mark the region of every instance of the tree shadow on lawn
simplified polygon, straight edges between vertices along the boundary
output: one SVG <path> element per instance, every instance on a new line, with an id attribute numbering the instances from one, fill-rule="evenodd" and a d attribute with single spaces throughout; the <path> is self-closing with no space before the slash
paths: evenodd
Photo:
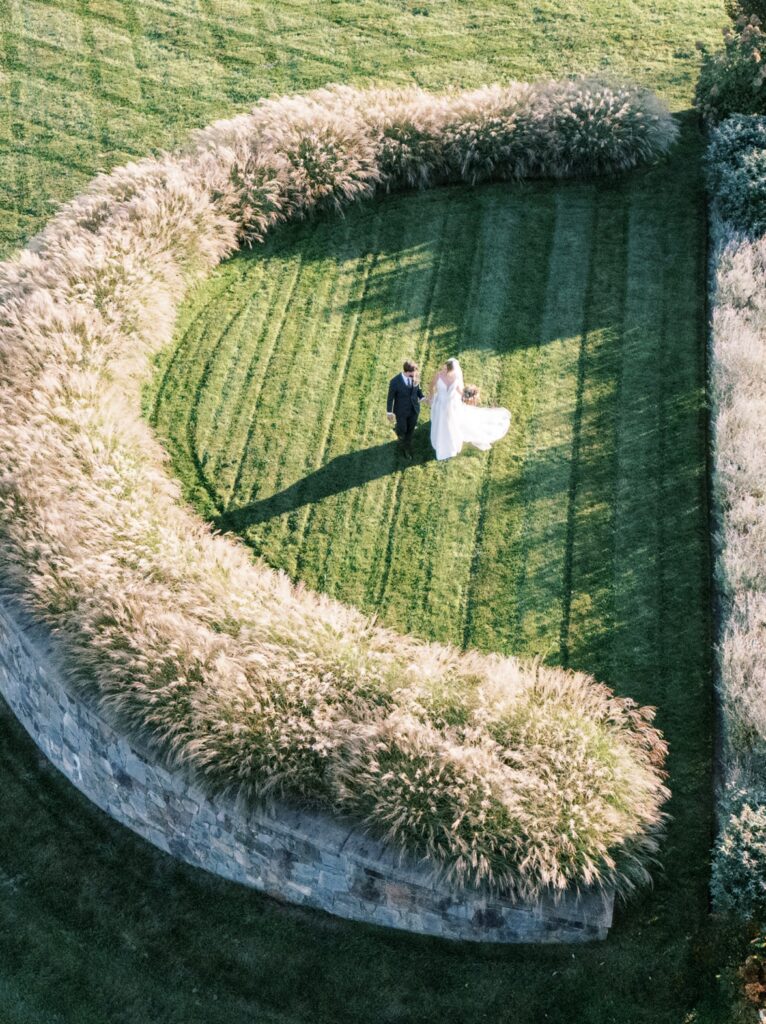
<path id="1" fill-rule="evenodd" d="M 488 280 L 508 256 L 481 238 L 482 229 L 489 233 L 505 217 L 505 232 L 493 241 L 508 241 L 511 236 L 535 241 L 535 253 L 543 263 L 527 262 L 515 284 L 527 294 L 506 295 L 506 307 L 529 299 L 546 279 L 557 209 L 591 208 L 606 193 L 627 193 L 635 171 L 620 178 L 597 181 L 565 180 L 508 181 L 475 185 L 444 185 L 420 192 L 408 191 L 374 197 L 338 213 L 317 213 L 306 221 L 287 224 L 257 248 L 237 251 L 228 261 L 252 263 L 299 252 L 303 268 L 315 263 L 360 265 L 368 257 L 376 261 L 374 273 L 366 279 L 363 295 L 342 300 L 330 295 L 325 309 L 318 310 L 315 315 L 341 314 L 351 320 L 366 310 L 374 309 L 377 329 L 383 331 L 406 327 L 427 314 L 430 334 L 444 351 L 491 345 L 497 338 L 484 330 L 489 320 L 479 315 L 467 326 L 464 317 L 472 273 Z M 567 335 L 571 326 L 561 322 L 552 333 L 515 333 L 513 317 L 505 317 L 503 326 L 510 330 L 514 347 L 536 347 Z M 581 259 L 577 237 L 571 234 L 558 251 L 563 263 L 568 258 L 565 245 L 573 245 L 572 260 Z M 425 311 L 422 297 L 430 294 Z M 519 233 L 508 237 L 508 229 Z"/>
<path id="2" fill-rule="evenodd" d="M 587 226 L 590 212 L 615 201 L 627 206 L 632 190 L 663 191 L 678 173 L 679 162 L 688 159 L 688 145 L 679 145 L 671 157 L 658 167 L 641 168 L 611 179 L 553 181 L 545 180 L 445 186 L 429 191 L 380 196 L 347 210 L 344 217 L 320 213 L 308 222 L 289 224 L 259 247 L 232 257 L 254 265 L 277 255 L 300 253 L 301 266 L 317 262 L 358 268 L 367 257 L 392 256 L 398 263 L 379 262 L 365 280 L 363 295 L 342 299 L 332 294 L 321 307 L 308 310 L 312 318 L 341 317 L 351 323 L 373 309 L 375 331 L 402 331 L 401 352 L 390 354 L 391 365 L 376 367 L 371 380 L 366 369 L 350 362 L 345 387 L 384 395 L 387 381 L 412 346 L 410 324 L 428 319 L 426 377 L 447 355 L 464 354 L 469 364 L 477 358 L 533 349 L 577 335 L 582 328 L 581 311 L 556 299 L 553 319 L 543 316 L 547 295 L 554 296 L 574 282 L 571 266 L 582 267 L 583 280 L 588 274 L 588 248 L 577 228 Z M 238 528 L 232 524 L 263 522 L 272 516 L 378 478 L 387 472 L 383 445 L 342 456 L 266 502 L 256 502 L 230 514 L 218 493 L 217 484 L 194 436 L 188 437 L 188 452 L 198 482 L 219 514 L 214 521 L 221 529 Z M 490 242 L 519 238 L 524 257 L 515 262 L 507 252 L 499 252 Z M 623 325 L 608 318 L 588 324 L 588 331 L 621 332 Z M 479 235 L 505 217 L 505 226 L 489 241 Z M 352 482 L 335 490 L 333 478 L 347 472 Z M 302 354 L 302 373 L 308 373 L 313 356 L 310 350 Z M 569 227 L 557 236 L 553 228 L 562 214 Z M 474 303 L 467 322 L 466 305 L 473 297 Z M 211 394 L 210 399 L 217 407 L 220 396 Z M 280 430 L 293 429 L 287 420 Z"/>

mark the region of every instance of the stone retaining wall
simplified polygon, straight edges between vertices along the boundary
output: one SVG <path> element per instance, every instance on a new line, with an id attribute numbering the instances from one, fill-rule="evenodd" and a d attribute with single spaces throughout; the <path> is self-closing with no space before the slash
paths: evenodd
<path id="1" fill-rule="evenodd" d="M 495 942 L 577 942 L 605 938 L 612 919 L 613 896 L 592 892 L 531 904 L 519 904 L 471 892 L 456 893 L 444 884 L 435 884 L 428 870 L 411 861 L 402 863 L 392 849 L 366 836 L 350 822 L 280 804 L 267 810 L 242 809 L 230 800 L 208 798 L 185 772 L 163 768 L 137 744 L 122 737 L 94 707 L 84 701 L 69 684 L 51 635 L 4 598 L 0 603 L 0 692 L 41 750 L 92 802 L 160 848 L 191 864 L 285 900 L 322 909 L 338 916 L 448 938 Z"/>

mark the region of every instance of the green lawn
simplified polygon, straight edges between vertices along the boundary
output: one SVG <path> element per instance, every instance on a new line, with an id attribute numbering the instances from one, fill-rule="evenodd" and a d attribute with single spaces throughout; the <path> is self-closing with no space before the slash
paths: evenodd
<path id="1" fill-rule="evenodd" d="M 712 830 L 709 575 L 704 464 L 705 231 L 698 130 L 687 116 L 682 144 L 668 165 L 612 182 L 494 186 L 397 197 L 282 232 L 266 248 L 229 262 L 184 306 L 176 346 L 162 361 L 147 411 L 165 437 L 190 498 L 211 518 L 223 513 L 270 562 L 407 630 L 485 649 L 535 655 L 590 672 L 619 691 L 659 706 L 658 721 L 671 743 L 672 821 L 655 889 L 620 913 L 608 942 L 587 948 L 476 948 L 375 930 L 292 908 L 176 864 L 100 814 L 44 762 L 8 713 L 0 714 L 0 1013 L 3 1023 L 74 1022 L 454 1022 L 716 1022 L 730 1019 L 719 980 L 725 938 L 707 917 L 707 860 Z M 46 4 L 0 0 L 4 89 L 0 106 L 0 249 L 7 255 L 98 170 L 180 140 L 188 129 L 245 108 L 259 96 L 337 81 L 474 85 L 488 80 L 597 69 L 625 73 L 656 88 L 680 111 L 689 106 L 696 68 L 695 39 L 715 42 L 723 16 L 718 3 L 684 0 L 414 2 L 142 3 L 131 0 Z M 386 379 L 408 351 L 429 367 L 456 351 L 486 396 L 513 409 L 512 433 L 488 455 L 472 452 L 444 465 L 429 461 L 425 413 L 415 466 L 397 464 L 382 415 Z"/>

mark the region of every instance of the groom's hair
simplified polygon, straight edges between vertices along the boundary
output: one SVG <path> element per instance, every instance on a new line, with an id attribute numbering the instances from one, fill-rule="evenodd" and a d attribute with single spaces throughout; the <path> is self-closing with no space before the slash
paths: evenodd
<path id="1" fill-rule="evenodd" d="M 417 364 L 410 360 L 405 360 L 403 364 L 403 369 L 405 373 L 414 372 L 417 368 Z"/>

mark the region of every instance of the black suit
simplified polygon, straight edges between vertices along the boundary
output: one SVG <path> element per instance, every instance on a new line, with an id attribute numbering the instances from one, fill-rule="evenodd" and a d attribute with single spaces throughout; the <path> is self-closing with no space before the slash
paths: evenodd
<path id="1" fill-rule="evenodd" d="M 405 449 L 410 449 L 412 438 L 419 415 L 420 401 L 425 397 L 418 384 L 409 385 L 405 380 L 402 374 L 399 374 L 390 381 L 387 402 L 387 412 L 395 414 L 396 420 L 395 430 Z"/>

